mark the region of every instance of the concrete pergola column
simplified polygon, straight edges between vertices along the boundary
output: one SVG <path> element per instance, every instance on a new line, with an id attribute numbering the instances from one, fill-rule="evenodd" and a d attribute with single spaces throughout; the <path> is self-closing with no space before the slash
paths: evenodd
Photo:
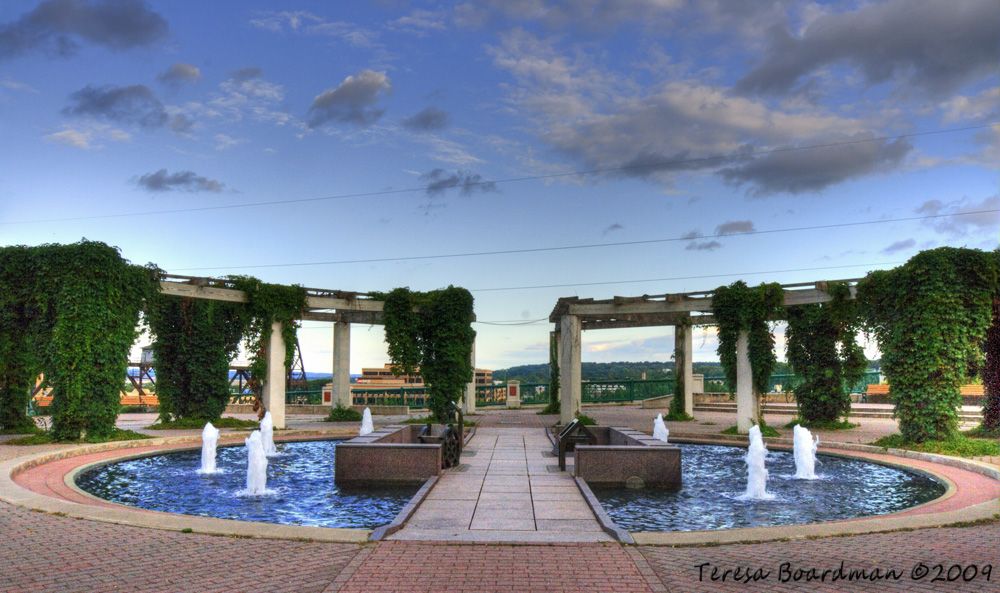
<path id="1" fill-rule="evenodd" d="M 757 420 L 757 405 L 753 387 L 753 380 L 752 369 L 748 351 L 748 332 L 742 330 L 738 336 L 736 347 L 737 377 L 736 393 L 737 413 L 737 431 L 742 434 L 747 434 L 750 428 Z"/>
<path id="2" fill-rule="evenodd" d="M 262 388 L 262 397 L 265 408 L 270 412 L 275 430 L 286 428 L 285 415 L 285 398 L 287 371 L 285 364 L 285 345 L 282 333 L 283 325 L 279 322 L 273 322 L 271 328 L 271 336 L 266 349 L 267 369 L 266 375 Z"/>
<path id="3" fill-rule="evenodd" d="M 581 408 L 582 394 L 581 353 L 581 322 L 579 317 L 575 315 L 562 315 L 560 322 L 559 363 L 560 367 L 560 422 L 564 425 L 572 421 Z"/>
<path id="4" fill-rule="evenodd" d="M 689 416 L 693 416 L 693 343 L 691 326 L 684 324 L 677 324 L 675 328 L 675 373 L 678 379 L 682 381 L 684 402 L 684 412 Z"/>
<path id="5" fill-rule="evenodd" d="M 472 381 L 466 385 L 466 387 L 462 403 L 462 409 L 463 415 L 476 414 L 476 378 L 475 374 L 476 362 L 476 358 L 475 341 L 473 341 L 470 353 L 470 361 L 473 371 Z"/>
<path id="6" fill-rule="evenodd" d="M 351 324 L 347 321 L 338 321 L 334 322 L 333 341 L 333 399 L 336 405 L 347 408 L 353 405 L 350 389 L 350 336 Z"/>

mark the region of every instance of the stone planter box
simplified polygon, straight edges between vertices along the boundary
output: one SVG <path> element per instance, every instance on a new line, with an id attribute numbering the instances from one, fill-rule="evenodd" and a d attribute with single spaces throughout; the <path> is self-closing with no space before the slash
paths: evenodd
<path id="1" fill-rule="evenodd" d="M 356 437 L 337 445 L 335 463 L 335 482 L 338 486 L 359 487 L 385 485 L 400 485 L 421 484 L 431 477 L 441 473 L 441 444 L 420 444 L 417 437 L 423 425 L 396 425 L 383 427 L 368 435 Z"/>
<path id="2" fill-rule="evenodd" d="M 575 475 L 596 486 L 677 489 L 681 487 L 681 453 L 679 447 L 654 439 L 645 433 L 627 428 L 587 426 L 585 430 L 594 438 L 594 445 L 577 444 L 575 448 Z"/>

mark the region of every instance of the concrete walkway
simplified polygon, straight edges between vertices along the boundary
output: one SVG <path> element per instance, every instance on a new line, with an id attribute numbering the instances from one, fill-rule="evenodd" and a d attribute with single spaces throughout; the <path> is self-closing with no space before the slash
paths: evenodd
<path id="1" fill-rule="evenodd" d="M 542 429 L 523 427 L 490 427 L 478 429 L 463 454 L 461 465 L 444 474 L 402 530 L 389 539 L 412 540 L 501 542 L 609 542 L 613 539 L 603 531 L 576 485 L 570 472 L 559 472 L 556 458 L 551 456 L 551 446 Z"/>

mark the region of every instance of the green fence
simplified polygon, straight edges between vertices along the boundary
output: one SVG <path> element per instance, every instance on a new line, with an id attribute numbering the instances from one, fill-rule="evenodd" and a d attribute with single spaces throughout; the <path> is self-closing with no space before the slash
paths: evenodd
<path id="1" fill-rule="evenodd" d="M 402 387 L 398 388 L 387 388 L 365 389 L 352 388 L 353 405 L 369 406 L 374 405 L 405 406 L 414 409 L 427 408 L 428 391 L 426 387 Z"/>
<path id="2" fill-rule="evenodd" d="M 793 374 L 772 374 L 769 380 L 769 393 L 784 393 L 793 392 L 795 387 L 802 379 Z M 730 393 L 730 388 L 724 376 L 708 377 L 707 375 L 704 379 L 704 392 L 709 393 Z M 880 383 L 881 376 L 879 372 L 873 371 L 864 374 L 860 380 L 850 388 L 850 393 L 864 393 L 868 385 Z"/>
<path id="3" fill-rule="evenodd" d="M 659 379 L 655 380 L 593 381 L 582 383 L 582 403 L 606 403 L 638 401 L 673 394 L 674 390 L 674 379 Z"/>
<path id="4" fill-rule="evenodd" d="M 322 402 L 322 390 L 296 390 L 292 391 L 286 391 L 285 396 L 286 404 L 293 405 L 320 405 Z"/>

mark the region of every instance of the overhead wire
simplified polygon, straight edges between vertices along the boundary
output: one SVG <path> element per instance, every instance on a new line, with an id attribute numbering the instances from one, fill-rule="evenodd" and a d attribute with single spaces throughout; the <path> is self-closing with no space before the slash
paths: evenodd
<path id="1" fill-rule="evenodd" d="M 998 121 L 976 125 L 928 130 L 885 136 L 875 136 L 835 142 L 742 151 L 736 154 L 726 154 L 666 160 L 636 164 L 513 177 L 462 182 L 462 188 L 489 186 L 512 183 L 640 170 L 653 170 L 675 166 L 731 160 L 737 160 L 768 155 L 846 146 L 984 129 L 996 126 Z M 338 194 L 323 196 L 204 206 L 75 216 L 6 221 L 0 221 L 0 225 L 51 223 L 122 218 L 130 217 L 213 211 L 320 202 L 423 192 L 441 189 L 438 183 L 413 187 Z"/>

